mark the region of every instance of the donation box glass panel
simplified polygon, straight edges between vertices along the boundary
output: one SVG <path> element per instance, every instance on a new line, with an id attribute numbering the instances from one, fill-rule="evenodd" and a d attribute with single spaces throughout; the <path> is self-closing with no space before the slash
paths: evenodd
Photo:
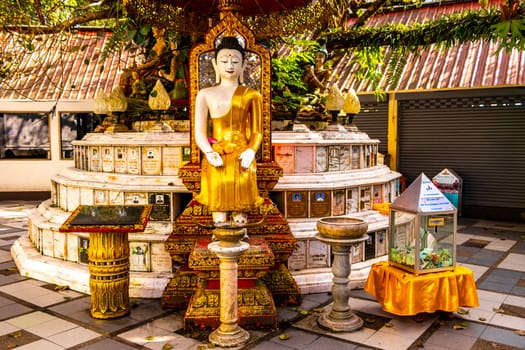
<path id="1" fill-rule="evenodd" d="M 432 183 L 423 173 L 420 177 L 391 205 L 390 215 L 389 264 L 417 274 L 448 270 L 453 270 L 456 262 L 455 238 L 457 226 L 456 220 L 457 212 L 455 208 L 448 200 Z"/>

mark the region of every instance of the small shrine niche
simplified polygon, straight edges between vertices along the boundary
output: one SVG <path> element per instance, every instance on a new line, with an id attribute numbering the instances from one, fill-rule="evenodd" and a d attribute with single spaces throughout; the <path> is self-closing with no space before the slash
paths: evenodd
<path id="1" fill-rule="evenodd" d="M 388 256 L 390 264 L 410 272 L 417 274 L 427 273 L 454 269 L 456 261 L 456 253 L 455 244 L 457 224 L 457 210 L 432 182 L 429 178 L 422 174 L 392 203 L 390 210 L 390 229 L 389 252 Z"/>

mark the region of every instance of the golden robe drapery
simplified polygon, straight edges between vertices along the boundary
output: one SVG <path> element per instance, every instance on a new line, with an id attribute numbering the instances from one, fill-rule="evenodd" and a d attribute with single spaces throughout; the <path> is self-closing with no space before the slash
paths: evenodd
<path id="1" fill-rule="evenodd" d="M 207 206 L 210 211 L 249 211 L 263 203 L 263 198 L 258 195 L 256 171 L 256 161 L 254 160 L 248 169 L 241 168 L 239 157 L 242 152 L 249 148 L 257 152 L 262 140 L 262 98 L 258 91 L 244 86 L 238 86 L 233 96 L 229 111 L 223 116 L 212 119 L 212 135 L 209 139 L 213 149 L 221 155 L 224 165 L 220 167 L 215 167 L 209 164 L 204 156 L 202 161 L 201 184 L 201 190 L 195 199 L 200 203 Z"/>

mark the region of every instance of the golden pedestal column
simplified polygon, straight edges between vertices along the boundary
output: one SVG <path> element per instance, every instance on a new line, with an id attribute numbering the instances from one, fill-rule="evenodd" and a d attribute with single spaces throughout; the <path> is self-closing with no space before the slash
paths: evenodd
<path id="1" fill-rule="evenodd" d="M 92 232 L 89 235 L 90 245 L 88 249 L 90 278 L 89 283 L 91 298 L 90 312 L 92 317 L 100 319 L 106 319 L 120 317 L 126 315 L 130 312 L 129 291 L 129 250 L 128 232 L 122 233 L 110 232 L 106 233 Z"/>
<path id="2" fill-rule="evenodd" d="M 103 205 L 98 206 L 86 205 L 79 205 L 59 228 L 60 232 L 89 232 L 89 245 L 88 250 L 90 278 L 89 282 L 91 297 L 90 313 L 93 318 L 102 319 L 116 318 L 126 315 L 130 312 L 129 289 L 129 255 L 130 251 L 128 237 L 128 232 L 140 232 L 144 231 L 152 210 L 152 205 L 138 206 Z"/>

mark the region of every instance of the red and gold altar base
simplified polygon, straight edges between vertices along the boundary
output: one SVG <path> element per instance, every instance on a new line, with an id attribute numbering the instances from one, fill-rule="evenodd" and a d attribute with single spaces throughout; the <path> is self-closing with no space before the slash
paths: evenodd
<path id="1" fill-rule="evenodd" d="M 268 272 L 275 263 L 274 255 L 265 240 L 260 237 L 249 238 L 249 249 L 242 253 L 238 259 L 238 273 L 237 278 L 238 292 L 237 296 L 238 308 L 238 322 L 245 327 L 255 329 L 262 327 L 267 328 L 275 328 L 277 324 L 277 314 L 272 295 L 264 283 L 257 278 Z M 217 269 L 220 261 L 217 255 L 211 252 L 208 248 L 210 241 L 209 237 L 198 240 L 188 259 L 188 265 L 198 273 L 201 279 L 201 283 L 191 298 L 184 320 L 186 328 L 199 329 L 211 327 L 216 328 L 220 323 L 218 312 L 220 295 L 220 275 Z"/>
<path id="2" fill-rule="evenodd" d="M 263 205 L 250 213 L 248 222 L 259 222 L 265 217 L 263 224 L 247 229 L 250 240 L 250 249 L 239 257 L 238 268 L 238 324 L 246 329 L 273 328 L 277 327 L 277 314 L 275 305 L 297 305 L 300 301 L 300 291 L 291 274 L 285 266 L 289 257 L 296 248 L 296 242 L 284 217 L 270 200 L 266 199 Z M 186 310 L 185 327 L 193 329 L 212 329 L 218 327 L 220 310 L 219 302 L 219 259 L 208 250 L 207 246 L 211 239 L 212 231 L 195 224 L 195 220 L 204 225 L 211 225 L 211 217 L 206 208 L 193 200 L 174 223 L 174 230 L 166 242 L 166 247 L 175 263 L 181 265 L 165 289 L 162 298 L 162 307 Z"/>
<path id="3" fill-rule="evenodd" d="M 430 313 L 437 311 L 455 312 L 461 307 L 475 307 L 479 306 L 477 291 L 473 273 L 470 269 L 462 266 L 457 266 L 452 270 L 448 271 L 417 275 L 392 266 L 387 262 L 380 262 L 373 265 L 366 283 L 364 290 L 376 298 L 384 310 L 393 314 L 407 316 L 425 312 Z"/>
<path id="4" fill-rule="evenodd" d="M 130 251 L 128 237 L 128 232 L 140 232 L 144 231 L 152 210 L 152 205 L 138 206 L 129 206 L 105 205 L 101 206 L 79 205 L 59 228 L 59 232 L 89 232 L 89 245 L 88 249 L 90 278 L 89 283 L 91 296 L 90 303 L 90 313 L 93 318 L 102 319 L 108 319 L 120 317 L 126 315 L 130 312 L 129 289 L 129 257 Z"/>

